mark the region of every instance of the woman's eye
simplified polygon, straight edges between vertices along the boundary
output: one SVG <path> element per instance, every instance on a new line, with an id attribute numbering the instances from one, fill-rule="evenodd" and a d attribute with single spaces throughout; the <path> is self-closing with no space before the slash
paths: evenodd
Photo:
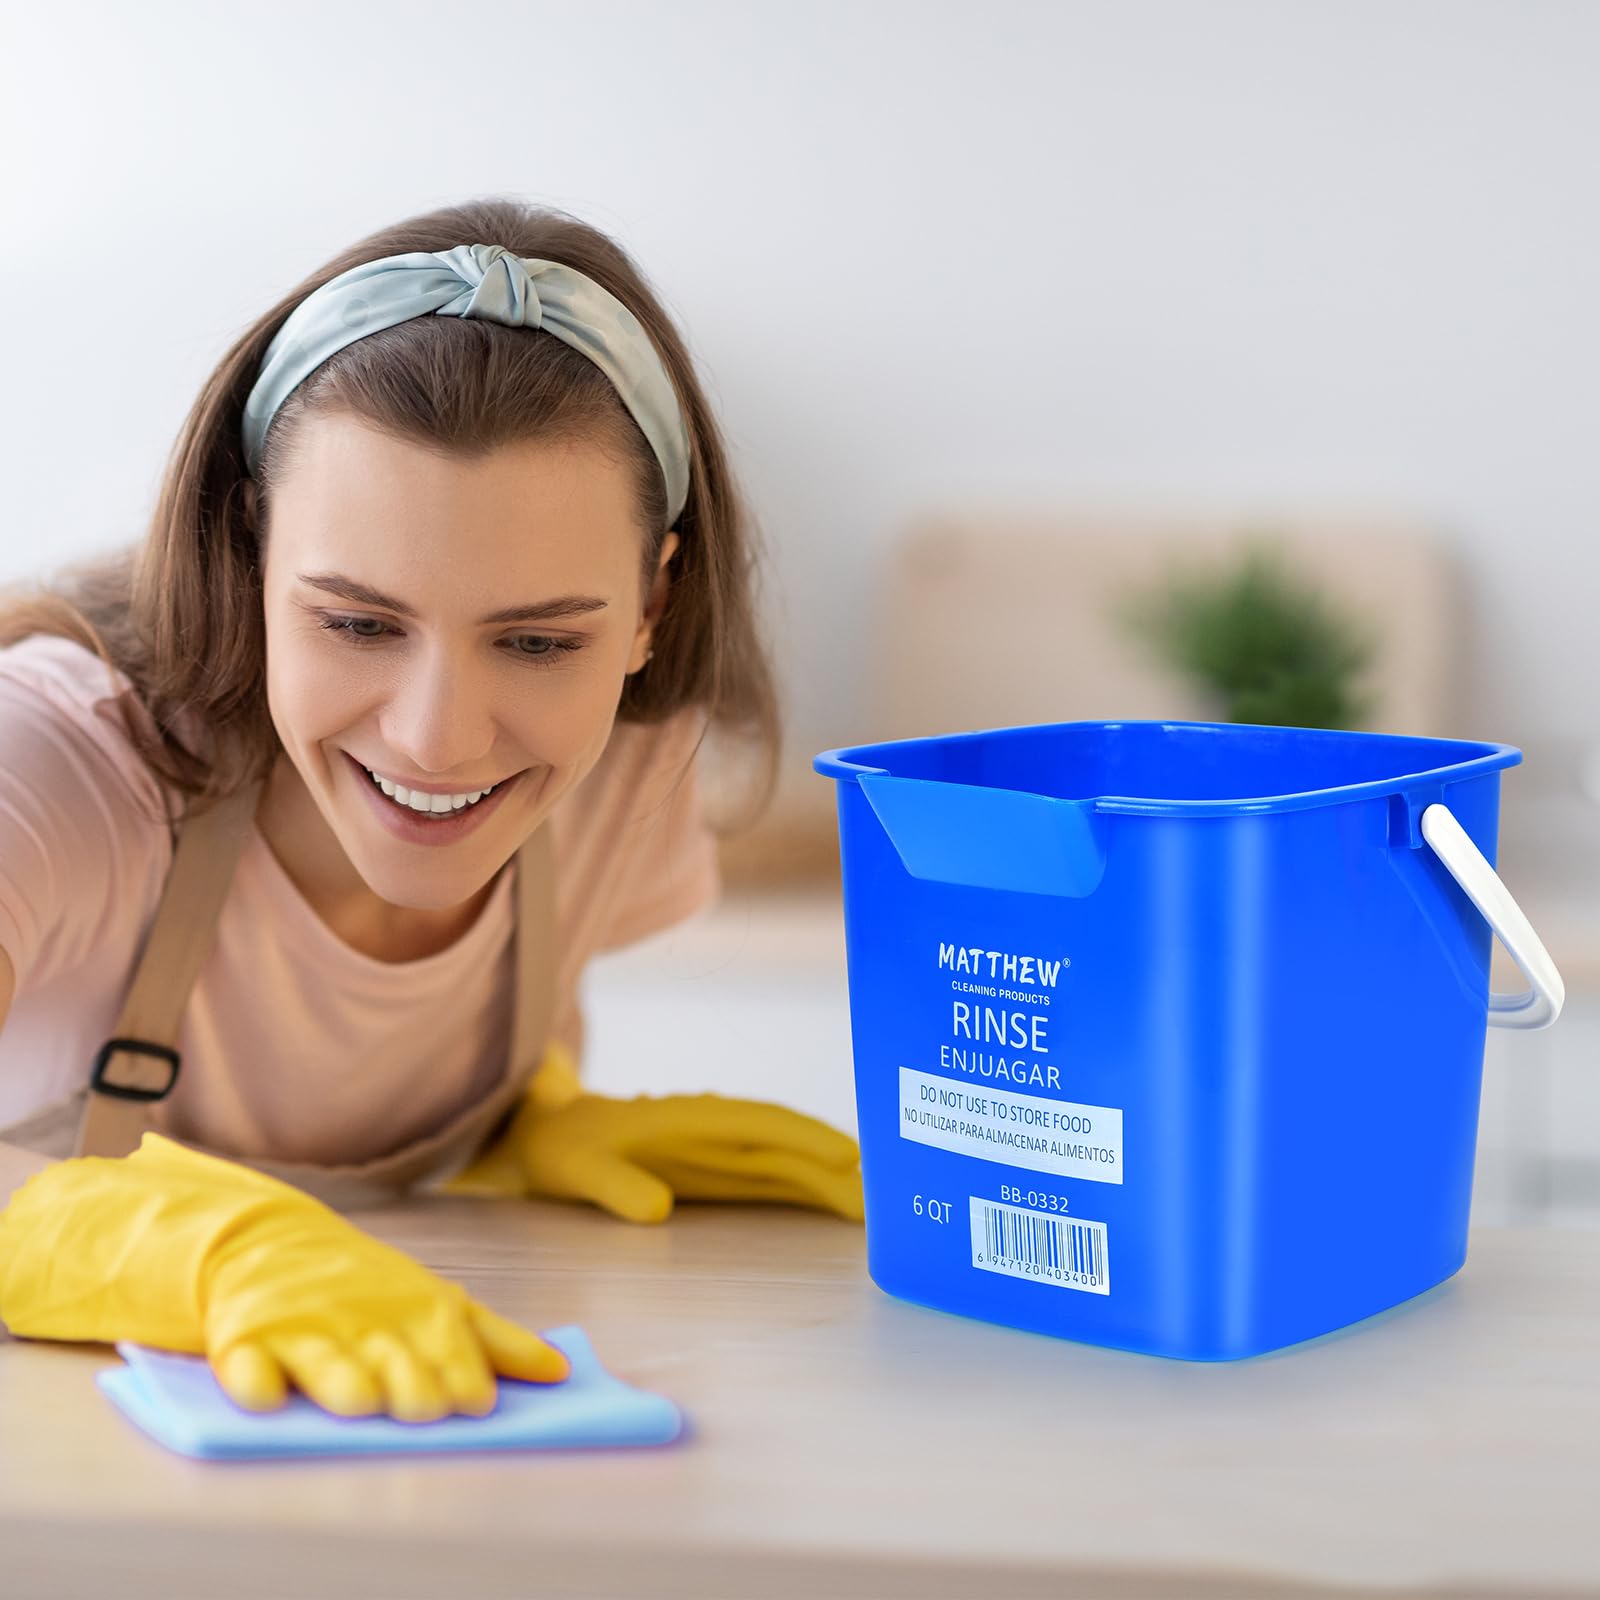
<path id="1" fill-rule="evenodd" d="M 399 630 L 391 628 L 375 617 L 323 615 L 319 620 L 322 628 L 340 635 L 352 643 L 363 646 L 379 642 L 387 634 L 398 634 Z M 512 653 L 536 660 L 553 659 L 583 648 L 583 641 L 575 638 L 535 635 L 522 635 L 511 638 Z M 371 624 L 377 631 L 363 631 L 364 624 Z"/>
<path id="2" fill-rule="evenodd" d="M 342 634 L 351 639 L 363 642 L 381 637 L 385 627 L 378 619 L 370 617 L 355 617 L 325 616 L 320 619 L 320 626 L 328 630 Z M 358 632 L 360 624 L 374 623 L 380 631 L 376 633 Z"/>

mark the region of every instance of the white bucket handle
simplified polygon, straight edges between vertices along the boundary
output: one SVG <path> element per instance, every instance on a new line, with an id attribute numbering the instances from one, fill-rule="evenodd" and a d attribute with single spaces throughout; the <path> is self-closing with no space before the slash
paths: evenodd
<path id="1" fill-rule="evenodd" d="M 1523 994 L 1490 993 L 1488 1000 L 1488 1023 L 1499 1026 L 1534 1030 L 1552 1025 L 1564 1005 L 1564 982 L 1541 940 L 1499 876 L 1445 804 L 1435 802 L 1421 812 L 1419 831 L 1482 914 L 1531 986 Z"/>

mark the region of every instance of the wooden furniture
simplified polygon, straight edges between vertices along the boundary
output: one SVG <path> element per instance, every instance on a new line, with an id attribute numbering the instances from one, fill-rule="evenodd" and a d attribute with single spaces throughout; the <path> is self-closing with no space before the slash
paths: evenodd
<path id="1" fill-rule="evenodd" d="M 142 1435 L 97 1392 L 92 1374 L 116 1358 L 106 1347 L 0 1342 L 0 1593 L 21 1597 L 408 1596 L 1064 1596 L 1555 1595 L 1600 1587 L 1600 1233 L 1480 1229 L 1456 1278 L 1355 1328 L 1245 1363 L 1191 1364 L 1057 1341 L 921 1309 L 886 1297 L 865 1277 L 863 1230 L 815 1212 L 686 1206 L 664 1227 L 634 1227 L 580 1208 L 429 1196 L 359 1216 L 360 1222 L 534 1327 L 581 1323 L 612 1370 L 676 1399 L 692 1418 L 692 1437 L 659 1450 L 211 1464 L 174 1456 Z"/>
<path id="2" fill-rule="evenodd" d="M 1427 531 L 1406 523 L 1322 516 L 1277 517 L 1068 513 L 1028 515 L 974 510 L 928 515 L 909 526 L 889 556 L 871 680 L 876 737 L 901 738 L 993 726 L 1078 720 L 1205 719 L 1218 715 L 1201 690 L 1126 631 L 1118 619 L 1124 600 L 1177 570 L 1230 571 L 1244 549 L 1258 538 L 1279 550 L 1291 574 L 1376 633 L 1378 644 L 1370 670 L 1359 682 L 1376 700 L 1363 726 L 1406 735 L 1487 737 L 1483 730 L 1459 728 L 1463 710 L 1456 689 L 1464 643 L 1462 576 L 1447 552 Z"/>

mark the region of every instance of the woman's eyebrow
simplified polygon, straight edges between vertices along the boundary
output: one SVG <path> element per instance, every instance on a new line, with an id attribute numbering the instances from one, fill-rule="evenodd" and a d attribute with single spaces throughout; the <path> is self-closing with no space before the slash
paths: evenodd
<path id="1" fill-rule="evenodd" d="M 531 604 L 503 609 L 480 618 L 480 624 L 548 619 L 579 615 L 604 609 L 609 603 L 604 599 L 590 596 L 570 595 Z M 297 573 L 300 581 L 340 598 L 386 609 L 407 617 L 417 616 L 415 610 L 402 601 L 339 573 Z"/>

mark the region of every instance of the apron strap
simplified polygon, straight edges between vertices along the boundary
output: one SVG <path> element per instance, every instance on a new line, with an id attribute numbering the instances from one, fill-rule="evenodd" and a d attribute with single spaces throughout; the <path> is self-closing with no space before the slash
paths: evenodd
<path id="1" fill-rule="evenodd" d="M 147 1125 L 145 1107 L 175 1086 L 180 1063 L 174 1046 L 182 1015 L 195 980 L 212 945 L 214 928 L 233 877 L 233 870 L 254 817 L 263 783 L 257 780 L 182 824 L 162 895 L 112 1037 L 98 1051 L 74 1154 L 79 1155 L 126 1155 L 136 1148 Z"/>
<path id="2" fill-rule="evenodd" d="M 519 849 L 515 858 L 516 894 L 514 929 L 514 1003 L 505 1082 L 515 1080 L 520 1090 L 540 1064 L 556 1020 L 558 948 L 557 941 L 557 905 L 553 832 L 547 818 Z"/>

